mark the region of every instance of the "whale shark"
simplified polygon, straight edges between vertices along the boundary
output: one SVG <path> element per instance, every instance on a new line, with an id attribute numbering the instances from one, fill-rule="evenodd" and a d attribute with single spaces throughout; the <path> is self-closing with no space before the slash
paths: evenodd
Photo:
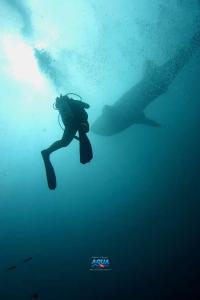
<path id="1" fill-rule="evenodd" d="M 144 110 L 149 105 L 161 95 L 166 93 L 169 87 L 176 77 L 177 75 L 189 61 L 200 47 L 200 31 L 198 31 L 188 42 L 185 47 L 179 49 L 173 56 L 160 66 L 149 60 L 146 61 L 144 73 L 142 79 L 137 84 L 132 87 L 124 94 L 112 105 L 105 105 L 100 116 L 95 120 L 91 127 L 91 131 L 96 134 L 104 136 L 111 136 L 125 130 L 134 124 L 143 124 L 154 127 L 159 127 L 160 124 L 146 116 Z"/>

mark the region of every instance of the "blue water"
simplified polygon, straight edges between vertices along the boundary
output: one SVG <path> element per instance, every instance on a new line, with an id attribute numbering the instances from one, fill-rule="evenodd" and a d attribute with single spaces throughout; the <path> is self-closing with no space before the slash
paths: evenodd
<path id="1" fill-rule="evenodd" d="M 40 152 L 63 134 L 57 122 L 57 113 L 52 107 L 55 97 L 61 93 L 74 92 L 79 94 L 90 104 L 89 119 L 92 124 L 99 115 L 104 105 L 113 103 L 143 76 L 145 62 L 148 58 L 159 65 L 165 62 L 199 30 L 200 6 L 198 0 L 114 0 L 38 1 L 0 0 L 0 113 L 1 138 L 0 199 L 0 300 L 29 299 L 36 291 L 42 300 L 93 300 L 122 299 L 126 300 L 185 299 L 191 300 L 199 298 L 199 200 L 200 192 L 199 177 L 200 151 L 199 136 L 200 58 L 199 50 L 178 75 L 165 94 L 158 98 L 146 109 L 146 113 L 162 125 L 159 129 L 136 125 L 112 137 L 102 137 L 89 133 L 94 152 L 94 159 L 87 165 L 80 165 L 78 142 L 74 141 L 68 148 L 60 150 L 52 155 L 52 162 L 56 170 L 58 185 L 56 191 L 49 191 Z M 90 272 L 90 264 L 92 256 L 106 256 L 110 259 L 112 271 Z M 50 58 L 51 72 L 48 64 L 39 64 L 33 48 L 44 49 Z M 23 264 L 23 259 L 32 255 L 32 261 Z M 18 266 L 13 272 L 6 269 L 13 265 Z"/>

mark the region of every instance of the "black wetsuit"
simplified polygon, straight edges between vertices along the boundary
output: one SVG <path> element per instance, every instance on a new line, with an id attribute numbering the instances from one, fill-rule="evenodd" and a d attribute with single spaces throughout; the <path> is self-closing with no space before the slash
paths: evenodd
<path id="1" fill-rule="evenodd" d="M 85 109 L 89 108 L 88 104 L 81 101 L 74 100 L 72 99 L 66 98 L 67 104 L 66 109 L 61 109 L 59 110 L 64 126 L 65 124 L 65 129 L 62 138 L 54 143 L 48 148 L 44 151 L 49 155 L 53 152 L 63 147 L 64 147 L 68 146 L 75 136 L 78 130 L 79 134 L 79 139 L 83 133 L 90 131 L 89 130 L 88 115 Z"/>

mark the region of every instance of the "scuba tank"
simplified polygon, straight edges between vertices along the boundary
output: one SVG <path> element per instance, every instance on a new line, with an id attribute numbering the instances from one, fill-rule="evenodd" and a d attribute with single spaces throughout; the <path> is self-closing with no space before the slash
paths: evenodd
<path id="1" fill-rule="evenodd" d="M 64 118 L 64 114 L 65 116 L 67 115 L 66 119 L 70 119 L 72 120 L 74 118 L 75 112 L 73 112 L 73 104 L 72 106 L 65 100 L 70 100 L 75 101 L 74 99 L 67 97 L 70 95 L 74 95 L 78 97 L 82 103 L 82 98 L 80 95 L 73 93 L 69 93 L 64 96 L 60 95 L 60 97 L 57 97 L 55 103 L 54 101 L 53 107 L 54 109 L 59 111 L 58 117 L 58 121 L 59 125 L 64 132 L 65 128 L 61 125 L 61 120 L 60 120 L 62 117 L 62 121 L 64 124 L 63 120 Z M 83 110 L 83 117 L 80 118 L 80 128 L 83 132 L 87 133 L 89 130 L 89 124 L 87 120 L 87 114 L 85 111 L 85 110 L 80 108 L 80 114 Z M 61 112 L 63 110 L 64 112 L 63 117 L 61 113 Z M 84 121 L 81 119 L 85 119 Z"/>

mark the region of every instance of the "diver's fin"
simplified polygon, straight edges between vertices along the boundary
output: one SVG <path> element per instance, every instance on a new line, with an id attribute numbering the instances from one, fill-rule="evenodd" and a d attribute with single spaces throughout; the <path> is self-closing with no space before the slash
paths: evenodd
<path id="1" fill-rule="evenodd" d="M 145 61 L 144 70 L 145 75 L 150 75 L 156 71 L 157 67 L 157 66 L 152 60 L 148 59 Z"/>
<path id="2" fill-rule="evenodd" d="M 136 122 L 136 123 L 141 124 L 142 124 L 153 127 L 162 127 L 160 126 L 162 125 L 157 122 L 147 117 L 146 116 L 143 112 L 139 117 L 137 121 Z"/>
<path id="3" fill-rule="evenodd" d="M 79 136 L 80 158 L 80 162 L 83 164 L 85 164 L 91 161 L 93 157 L 93 153 L 91 144 L 85 132 L 79 131 Z"/>
<path id="4" fill-rule="evenodd" d="M 45 167 L 46 175 L 49 188 L 49 189 L 54 190 L 56 187 L 56 177 L 55 172 L 48 155 L 45 152 L 45 150 L 41 152 Z"/>

